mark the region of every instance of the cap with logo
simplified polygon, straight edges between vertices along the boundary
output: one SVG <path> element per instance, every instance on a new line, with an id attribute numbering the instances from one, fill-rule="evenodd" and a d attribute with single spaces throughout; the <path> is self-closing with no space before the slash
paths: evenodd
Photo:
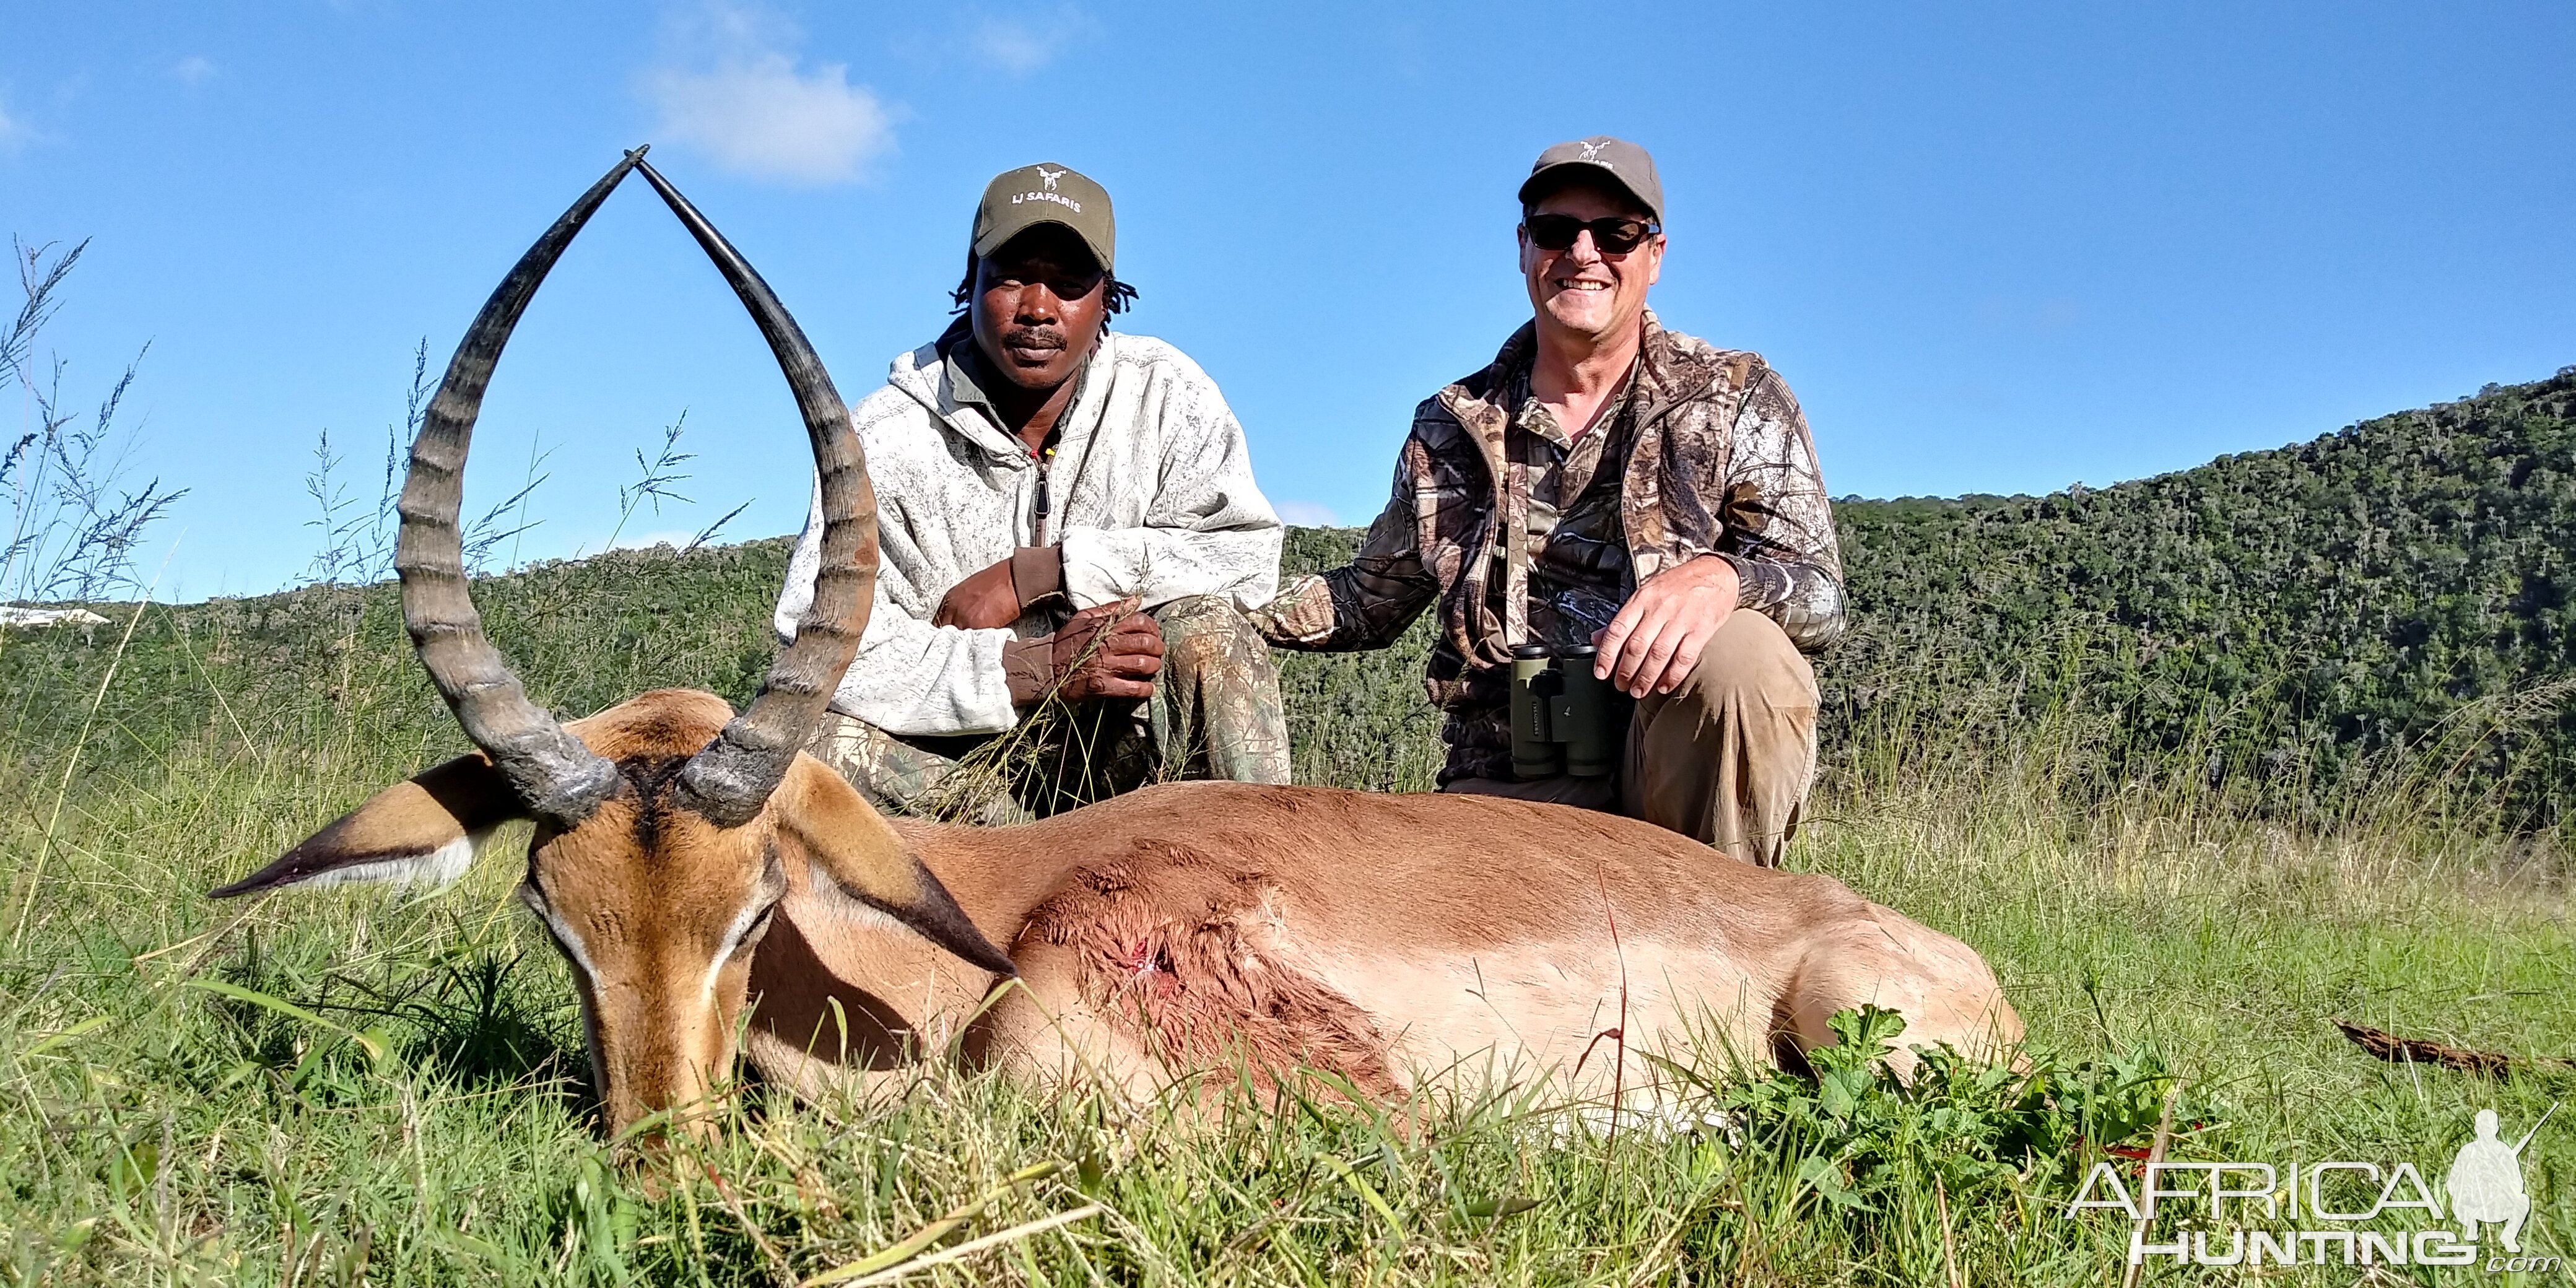
<path id="1" fill-rule="evenodd" d="M 1603 182 L 1632 196 L 1658 224 L 1663 220 L 1664 200 L 1654 162 L 1645 149 L 1631 142 L 1608 136 L 1596 136 L 1549 146 L 1539 155 L 1527 180 L 1520 186 L 1519 197 L 1524 207 L 1569 181 Z"/>
<path id="2" fill-rule="evenodd" d="M 1095 255 L 1104 271 L 1114 272 L 1114 220 L 1109 195 L 1098 183 L 1077 171 L 1052 163 L 1041 163 L 1004 172 L 990 181 L 977 208 L 970 250 L 978 259 L 989 255 L 1017 235 L 1043 223 L 1060 224 L 1075 233 Z"/>

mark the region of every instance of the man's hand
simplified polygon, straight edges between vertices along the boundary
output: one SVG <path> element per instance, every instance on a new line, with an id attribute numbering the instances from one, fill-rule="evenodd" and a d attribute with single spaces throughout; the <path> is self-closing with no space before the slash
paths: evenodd
<path id="1" fill-rule="evenodd" d="M 1642 582 L 1605 631 L 1596 634 L 1595 677 L 1609 679 L 1632 698 L 1673 691 L 1687 680 L 1706 642 L 1738 607 L 1740 581 L 1731 563 L 1715 555 L 1703 555 L 1655 574 Z"/>
<path id="2" fill-rule="evenodd" d="M 961 580 L 947 592 L 934 613 L 932 624 L 937 627 L 954 626 L 972 630 L 1010 627 L 1021 616 L 1021 604 L 1012 578 L 1012 560 L 1007 557 Z"/>
<path id="3" fill-rule="evenodd" d="M 1151 695 L 1164 650 L 1158 627 L 1151 617 L 1137 611 L 1138 600 L 1128 599 L 1075 612 L 1053 636 L 1054 673 L 1062 679 L 1056 694 L 1068 702 L 1097 698 L 1145 698 Z"/>

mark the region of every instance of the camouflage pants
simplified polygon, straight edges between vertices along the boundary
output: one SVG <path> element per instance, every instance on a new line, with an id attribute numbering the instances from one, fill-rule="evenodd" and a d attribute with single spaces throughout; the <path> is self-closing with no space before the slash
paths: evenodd
<path id="1" fill-rule="evenodd" d="M 1174 600 L 1149 612 L 1165 641 L 1163 664 L 1150 699 L 1104 699 L 1073 703 L 1051 699 L 1024 711 L 1019 726 L 1001 734 L 949 736 L 896 735 L 836 711 L 827 712 L 806 750 L 831 765 L 882 810 L 991 825 L 1028 821 L 1171 778 L 1205 778 L 1277 784 L 1290 782 L 1289 745 L 1277 671 L 1265 641 L 1236 607 L 1224 598 L 1201 596 Z"/>

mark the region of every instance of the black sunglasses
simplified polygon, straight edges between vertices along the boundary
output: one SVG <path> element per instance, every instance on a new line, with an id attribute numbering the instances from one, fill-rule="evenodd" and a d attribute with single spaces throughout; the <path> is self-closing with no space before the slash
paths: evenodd
<path id="1" fill-rule="evenodd" d="M 1660 225 L 1656 222 L 1628 217 L 1609 217 L 1588 221 L 1561 214 L 1533 214 L 1525 217 L 1523 227 L 1533 245 L 1546 250 L 1559 251 L 1572 247 L 1580 233 L 1588 229 L 1600 253 L 1615 255 L 1632 251 L 1645 240 L 1660 233 Z"/>

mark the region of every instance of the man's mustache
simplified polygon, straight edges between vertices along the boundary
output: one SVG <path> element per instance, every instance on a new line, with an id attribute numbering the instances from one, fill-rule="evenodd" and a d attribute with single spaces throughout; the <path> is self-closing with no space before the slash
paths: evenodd
<path id="1" fill-rule="evenodd" d="M 1003 345 L 1008 348 L 1041 350 L 1058 350 L 1068 347 L 1063 332 L 1050 328 L 1013 328 L 1003 335 Z"/>

